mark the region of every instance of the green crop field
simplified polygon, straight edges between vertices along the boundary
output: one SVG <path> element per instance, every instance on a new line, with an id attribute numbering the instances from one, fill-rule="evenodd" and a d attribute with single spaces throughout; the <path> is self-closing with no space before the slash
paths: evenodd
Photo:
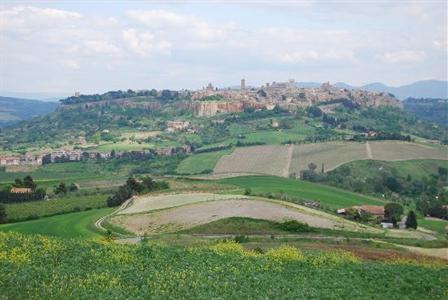
<path id="1" fill-rule="evenodd" d="M 360 260 L 348 251 L 319 252 L 307 253 L 292 247 L 282 247 L 270 250 L 264 254 L 246 250 L 241 245 L 234 243 L 220 243 L 215 245 L 192 248 L 183 248 L 171 246 L 161 246 L 145 243 L 141 245 L 121 245 L 9 233 L 0 233 L 0 267 L 2 274 L 0 285 L 3 299 L 64 299 L 68 298 L 85 299 L 132 299 L 136 298 L 147 299 L 274 299 L 278 298 L 291 299 L 445 299 L 447 294 L 448 267 L 434 264 L 426 265 L 411 261 L 399 261 L 372 262 Z"/>
<path id="2" fill-rule="evenodd" d="M 0 172 L 0 183 L 7 183 L 12 182 L 17 178 L 22 178 L 30 174 L 36 181 L 48 181 L 55 182 L 63 180 L 64 181 L 83 180 L 91 178 L 110 178 L 123 177 L 127 176 L 130 170 L 139 164 L 135 163 L 131 164 L 125 163 L 118 164 L 112 161 L 89 161 L 85 162 L 79 162 L 57 163 L 40 166 L 36 171 L 23 173 L 19 172 L 12 173 L 8 172 Z"/>
<path id="3" fill-rule="evenodd" d="M 211 171 L 213 170 L 218 160 L 224 155 L 230 153 L 230 150 L 221 151 L 211 152 L 206 153 L 194 154 L 181 161 L 176 170 L 177 174 L 199 174 L 202 172 L 210 170 Z"/>
<path id="4" fill-rule="evenodd" d="M 108 196 L 107 194 L 100 194 L 96 195 L 70 195 L 62 198 L 44 201 L 37 201 L 9 204 L 5 204 L 7 219 L 10 221 L 24 220 L 28 218 L 34 218 L 77 211 L 81 211 L 93 208 L 101 208 L 106 206 L 106 200 Z"/>
<path id="5" fill-rule="evenodd" d="M 66 214 L 43 218 L 36 220 L 0 225 L 0 231 L 11 231 L 23 233 L 41 234 L 46 235 L 57 236 L 65 238 L 82 238 L 87 239 L 99 237 L 101 236 L 94 227 L 94 222 L 103 216 L 113 211 L 113 208 L 104 208 Z"/>
<path id="6" fill-rule="evenodd" d="M 227 178 L 219 181 L 223 183 L 235 185 L 244 188 L 250 188 L 253 194 L 257 195 L 276 194 L 282 194 L 290 198 L 286 201 L 292 201 L 296 199 L 319 201 L 323 206 L 333 209 L 365 204 L 376 205 L 384 205 L 385 202 L 375 198 L 362 195 L 327 186 L 297 180 L 268 176 L 244 176 L 240 177 Z"/>
<path id="7" fill-rule="evenodd" d="M 418 225 L 437 232 L 443 234 L 447 234 L 448 232 L 448 221 L 444 220 L 429 219 L 425 219 L 421 218 L 423 219 L 418 219 Z"/>

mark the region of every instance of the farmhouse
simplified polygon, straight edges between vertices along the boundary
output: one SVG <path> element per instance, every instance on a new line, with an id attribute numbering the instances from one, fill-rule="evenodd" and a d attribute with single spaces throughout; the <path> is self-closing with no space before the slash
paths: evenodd
<path id="1" fill-rule="evenodd" d="M 360 206 L 353 206 L 348 208 L 338 209 L 337 212 L 339 214 L 346 214 L 348 210 L 353 210 L 358 212 L 359 213 L 363 212 L 375 216 L 379 217 L 384 218 L 384 206 L 366 205 L 362 205 Z"/>
<path id="2" fill-rule="evenodd" d="M 32 193 L 32 190 L 29 188 L 22 188 L 12 187 L 10 191 L 10 193 L 19 194 Z"/>
<path id="3" fill-rule="evenodd" d="M 20 157 L 6 156 L 4 157 L 0 157 L 0 165 L 8 166 L 15 165 L 19 165 L 20 163 Z"/>
<path id="4" fill-rule="evenodd" d="M 166 129 L 167 132 L 171 132 L 180 131 L 186 128 L 190 125 L 190 122 L 186 121 L 182 121 L 176 120 L 178 121 L 167 121 L 166 124 L 167 128 Z"/>

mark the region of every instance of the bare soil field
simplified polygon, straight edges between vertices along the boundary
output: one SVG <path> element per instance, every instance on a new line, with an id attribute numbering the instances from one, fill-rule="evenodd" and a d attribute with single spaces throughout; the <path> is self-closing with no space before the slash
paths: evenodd
<path id="1" fill-rule="evenodd" d="M 112 219 L 112 223 L 123 227 L 127 230 L 137 234 L 171 232 L 177 230 L 189 228 L 221 219 L 231 217 L 247 217 L 278 221 L 287 220 L 295 220 L 306 223 L 314 227 L 329 228 L 336 228 L 338 224 L 331 220 L 319 216 L 307 214 L 290 207 L 265 201 L 251 200 L 222 200 L 218 201 L 201 202 L 146 214 L 142 214 L 130 216 L 117 216 Z"/>
<path id="2" fill-rule="evenodd" d="M 247 174 L 266 174 L 286 177 L 293 173 L 297 173 L 308 168 L 308 165 L 312 162 L 317 165 L 318 171 L 320 171 L 323 163 L 325 171 L 329 171 L 339 166 L 352 161 L 358 160 L 369 159 L 390 161 L 420 159 L 448 159 L 448 148 L 443 146 L 435 145 L 426 145 L 414 143 L 395 141 L 371 141 L 367 143 L 347 142 L 336 142 L 309 144 L 291 146 L 259 146 L 253 147 L 237 148 L 232 154 L 223 156 L 218 162 L 214 170 L 215 175 L 246 173 Z"/>
<path id="3" fill-rule="evenodd" d="M 380 141 L 376 142 L 370 142 L 370 145 L 373 156 L 373 159 L 378 160 L 395 161 L 399 160 L 422 159 L 448 159 L 448 149 L 447 147 L 432 145 L 426 145 L 414 143 L 395 141 Z"/>
<path id="4" fill-rule="evenodd" d="M 260 146 L 237 148 L 229 155 L 225 155 L 219 160 L 214 169 L 214 174 L 233 173 L 266 174 L 280 176 L 289 176 L 289 163 L 291 159 L 292 151 L 292 146 L 267 145 L 269 146 Z"/>
<path id="5" fill-rule="evenodd" d="M 185 193 L 183 194 L 154 195 L 140 196 L 134 197 L 131 203 L 128 207 L 121 211 L 117 214 L 133 214 L 158 210 L 191 204 L 200 202 L 220 200 L 233 199 L 244 199 L 248 197 L 241 195 L 226 195 L 207 193 Z"/>
<path id="6" fill-rule="evenodd" d="M 305 170 L 308 169 L 308 165 L 312 162 L 317 165 L 319 172 L 321 169 L 323 163 L 324 167 L 324 171 L 328 171 L 349 161 L 367 159 L 368 155 L 365 143 L 360 143 L 335 142 L 331 143 L 323 143 L 313 144 L 297 145 L 295 146 L 290 167 L 290 173 L 295 173 L 299 174 L 301 170 Z"/>
<path id="7" fill-rule="evenodd" d="M 176 195 L 170 195 L 150 197 L 141 202 L 134 201 L 126 208 L 111 218 L 110 222 L 138 235 L 172 232 L 230 217 L 245 217 L 277 221 L 294 220 L 308 224 L 314 227 L 376 233 L 382 232 L 381 230 L 355 223 L 330 214 L 283 201 L 260 198 L 239 197 L 234 195 L 188 194 L 180 194 Z"/>

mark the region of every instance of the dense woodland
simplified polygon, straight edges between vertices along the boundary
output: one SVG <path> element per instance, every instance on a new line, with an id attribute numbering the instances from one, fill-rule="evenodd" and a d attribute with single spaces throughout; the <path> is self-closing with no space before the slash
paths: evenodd
<path id="1" fill-rule="evenodd" d="M 403 102 L 405 110 L 415 115 L 419 118 L 426 121 L 437 124 L 441 125 L 448 126 L 448 99 L 444 99 L 422 98 L 418 99 L 414 98 L 408 98 Z"/>

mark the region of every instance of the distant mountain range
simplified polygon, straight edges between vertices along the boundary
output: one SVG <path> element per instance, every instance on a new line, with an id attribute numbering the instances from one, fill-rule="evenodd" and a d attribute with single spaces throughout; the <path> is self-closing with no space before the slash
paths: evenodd
<path id="1" fill-rule="evenodd" d="M 35 100 L 16 98 L 8 97 L 4 97 L 0 96 L 0 127 L 4 127 L 18 122 L 22 120 L 26 120 L 31 118 L 37 116 L 49 113 L 55 110 L 59 103 L 53 102 L 46 102 Z"/>
<path id="2" fill-rule="evenodd" d="M 448 98 L 448 81 L 430 80 L 425 80 L 423 81 L 418 81 L 414 83 L 397 87 L 388 86 L 382 83 L 372 83 L 361 86 L 353 86 L 342 82 L 338 82 L 332 85 L 340 88 L 355 89 L 359 89 L 378 92 L 383 92 L 390 93 L 394 94 L 397 98 L 403 100 L 410 97 L 415 98 Z M 320 86 L 320 83 L 314 82 L 299 82 L 296 86 L 303 87 L 316 87 Z"/>

